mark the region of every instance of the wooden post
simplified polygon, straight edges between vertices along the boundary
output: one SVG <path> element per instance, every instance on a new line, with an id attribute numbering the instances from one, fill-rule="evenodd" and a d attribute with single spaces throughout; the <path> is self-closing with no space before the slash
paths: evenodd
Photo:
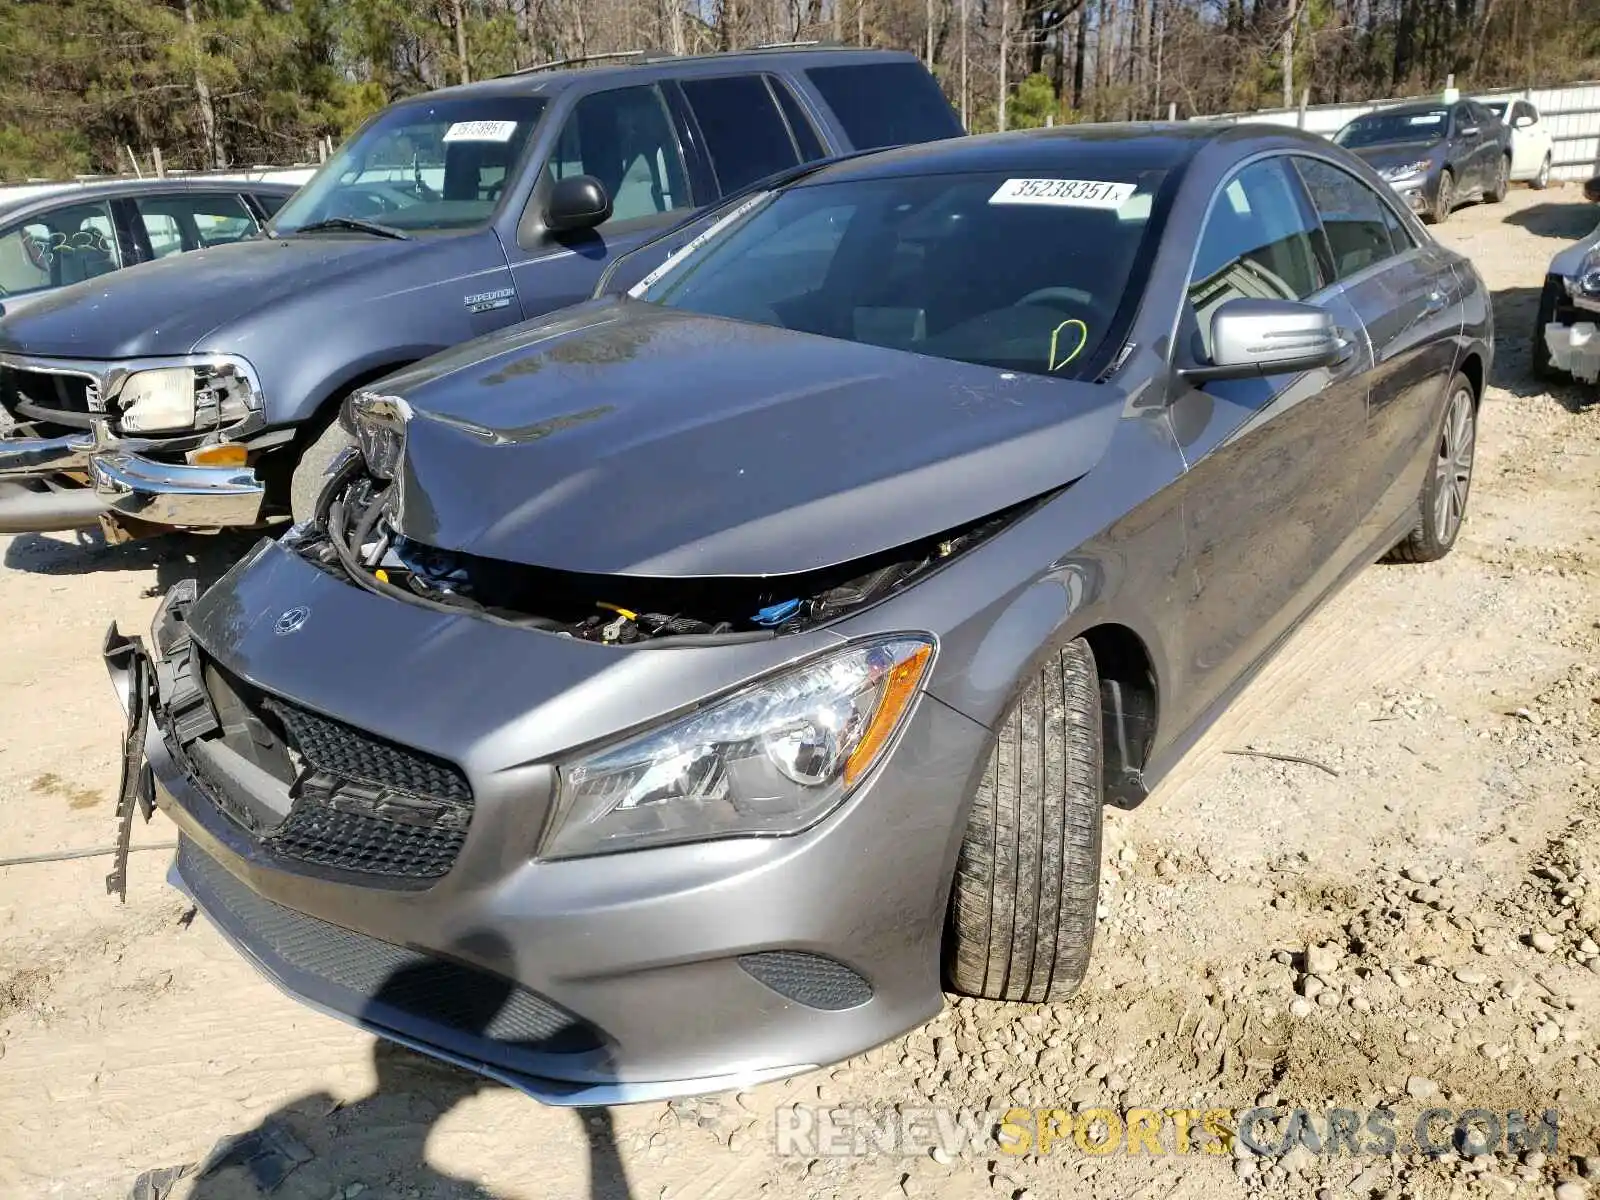
<path id="1" fill-rule="evenodd" d="M 1309 98 L 1310 90 L 1308 86 L 1302 92 L 1299 107 L 1297 121 L 1297 127 L 1303 130 L 1306 126 L 1307 112 L 1309 102 Z"/>
<path id="2" fill-rule="evenodd" d="M 143 179 L 144 177 L 142 169 L 131 145 L 125 144 L 124 148 L 137 178 Z"/>
<path id="3" fill-rule="evenodd" d="M 166 173 L 160 148 L 157 146 L 152 148 L 152 157 L 154 165 L 155 174 L 157 178 L 166 178 Z"/>
<path id="4" fill-rule="evenodd" d="M 1177 106 L 1176 102 L 1169 102 L 1168 109 L 1168 116 L 1167 118 L 1169 122 L 1176 122 Z"/>
<path id="5" fill-rule="evenodd" d="M 1007 0 L 1001 0 L 1000 9 L 998 82 L 997 119 L 997 129 L 1003 133 L 1007 127 L 1007 35 L 1008 13 Z"/>
<path id="6" fill-rule="evenodd" d="M 960 73 L 961 119 L 963 130 L 970 132 L 969 121 L 968 52 L 968 0 L 960 0 Z"/>

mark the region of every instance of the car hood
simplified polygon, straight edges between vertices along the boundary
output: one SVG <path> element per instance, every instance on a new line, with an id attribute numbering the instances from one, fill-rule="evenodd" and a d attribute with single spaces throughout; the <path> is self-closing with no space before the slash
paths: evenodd
<path id="1" fill-rule="evenodd" d="M 167 257 L 62 288 L 0 320 L 0 349 L 40 355 L 107 359 L 188 353 L 218 327 L 286 297 L 323 287 L 353 271 L 364 270 L 417 250 L 423 242 L 381 239 L 370 235 L 328 232 L 302 236 L 250 240 Z"/>
<path id="2" fill-rule="evenodd" d="M 1413 141 L 1400 143 L 1389 143 L 1356 149 L 1351 152 L 1364 160 L 1376 170 L 1405 165 L 1423 160 L 1432 161 L 1442 143 L 1423 141 Z"/>
<path id="3" fill-rule="evenodd" d="M 410 407 L 394 522 L 402 534 L 429 545 L 512 562 L 582 573 L 667 577 L 766 576 L 817 570 L 857 560 L 962 526 L 1072 482 L 1100 459 L 1122 411 L 1124 395 L 1115 388 L 993 369 L 626 301 L 591 303 L 504 337 L 456 349 L 386 383 Z"/>

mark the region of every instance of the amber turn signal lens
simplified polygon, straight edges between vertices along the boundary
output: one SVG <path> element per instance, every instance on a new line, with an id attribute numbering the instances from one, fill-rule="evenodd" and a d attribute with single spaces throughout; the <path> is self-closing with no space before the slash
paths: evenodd
<path id="1" fill-rule="evenodd" d="M 870 767 L 900 722 L 916 693 L 932 654 L 932 645 L 922 644 L 890 668 L 888 675 L 881 685 L 882 691 L 876 710 L 863 736 L 847 759 L 845 770 L 845 786 L 852 786 Z"/>
<path id="2" fill-rule="evenodd" d="M 247 463 L 247 450 L 243 445 L 234 443 L 223 443 L 190 451 L 185 458 L 192 465 L 241 467 Z"/>

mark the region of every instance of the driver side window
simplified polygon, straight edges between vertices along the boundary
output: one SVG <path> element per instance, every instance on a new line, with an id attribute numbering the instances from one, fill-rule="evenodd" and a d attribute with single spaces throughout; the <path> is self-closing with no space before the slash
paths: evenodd
<path id="1" fill-rule="evenodd" d="M 658 87 L 645 85 L 592 93 L 579 100 L 563 127 L 547 169 L 554 180 L 585 174 L 598 178 L 613 202 L 613 221 L 625 221 L 692 208 L 677 136 Z"/>
<path id="2" fill-rule="evenodd" d="M 1200 237 L 1187 294 L 1188 305 L 1196 325 L 1205 357 L 1210 360 L 1211 317 L 1219 306 L 1230 299 L 1247 298 L 1303 301 L 1324 287 L 1313 246 L 1314 217 L 1309 211 L 1298 181 L 1284 158 L 1270 158 L 1246 166 L 1225 183 L 1215 197 Z"/>

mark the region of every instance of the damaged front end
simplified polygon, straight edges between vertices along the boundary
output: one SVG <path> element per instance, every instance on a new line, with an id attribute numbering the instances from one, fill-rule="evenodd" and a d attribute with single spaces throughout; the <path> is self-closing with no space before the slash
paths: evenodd
<path id="1" fill-rule="evenodd" d="M 321 499 L 316 520 L 296 531 L 288 544 L 322 570 L 377 594 L 442 611 L 461 613 L 595 643 L 638 646 L 758 640 L 809 631 L 898 594 L 961 553 L 980 544 L 1048 499 L 1046 494 L 967 524 L 839 566 L 779 576 L 665 577 L 592 574 L 506 561 L 428 545 L 401 532 L 397 512 L 398 484 L 374 475 L 362 453 L 352 453 L 336 470 Z"/>

